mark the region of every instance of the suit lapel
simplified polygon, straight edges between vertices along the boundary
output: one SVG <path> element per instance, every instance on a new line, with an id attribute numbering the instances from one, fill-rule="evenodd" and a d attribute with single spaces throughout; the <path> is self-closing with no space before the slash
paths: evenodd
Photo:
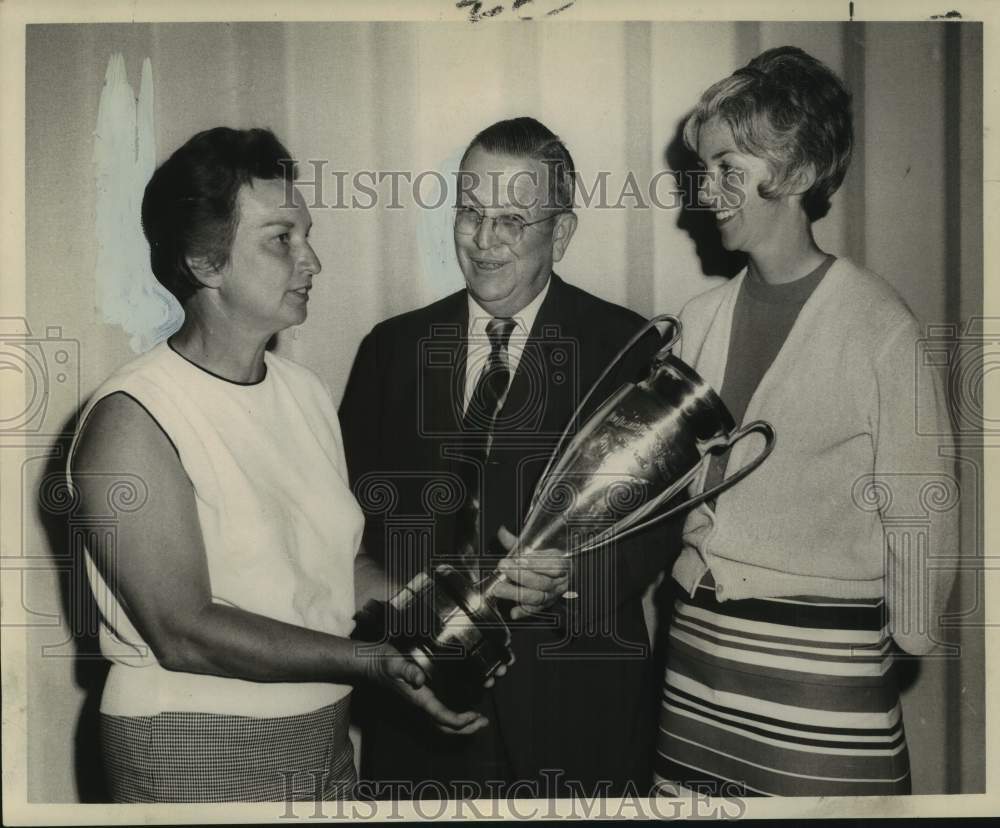
<path id="1" fill-rule="evenodd" d="M 438 320 L 432 321 L 426 347 L 413 357 L 422 361 L 420 369 L 425 381 L 423 385 L 426 395 L 424 406 L 425 438 L 433 441 L 435 468 L 447 468 L 450 462 L 441 456 L 443 444 L 454 443 L 454 436 L 461 433 L 462 408 L 465 380 L 465 364 L 467 356 L 467 337 L 468 313 L 466 296 L 463 292 L 456 295 L 456 300 Z"/>
<path id="2" fill-rule="evenodd" d="M 498 425 L 505 431 L 513 433 L 560 433 L 570 418 L 578 395 L 574 384 L 577 374 L 578 343 L 574 340 L 573 310 L 567 306 L 565 286 L 561 279 L 553 274 L 548 292 L 535 319 L 498 420 Z"/>

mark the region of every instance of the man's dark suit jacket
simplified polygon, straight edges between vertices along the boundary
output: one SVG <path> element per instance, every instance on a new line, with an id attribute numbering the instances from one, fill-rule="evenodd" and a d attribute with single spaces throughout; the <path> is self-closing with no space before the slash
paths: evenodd
<path id="1" fill-rule="evenodd" d="M 420 712 L 366 686 L 354 696 L 363 723 L 362 779 L 484 783 L 497 776 L 544 785 L 505 790 L 524 796 L 573 793 L 566 781 L 580 783 L 587 794 L 606 781 L 617 792 L 630 781 L 644 790 L 650 781 L 660 677 L 653 674 L 640 595 L 668 561 L 671 533 L 657 532 L 620 545 L 616 553 L 582 558 L 572 579 L 580 598 L 558 605 L 548 619 L 516 622 L 512 632 L 516 662 L 487 694 L 482 706 L 492 728 L 469 737 L 438 734 Z M 401 582 L 454 554 L 454 514 L 459 504 L 457 465 L 461 460 L 468 302 L 463 290 L 433 304 L 379 323 L 361 344 L 340 412 L 352 486 L 366 514 L 365 548 Z M 484 553 L 493 563 L 503 552 L 495 538 L 499 525 L 519 532 L 536 482 L 579 401 L 613 357 L 644 322 L 639 315 L 587 293 L 553 276 L 497 421 L 482 492 Z M 594 397 L 594 408 L 624 381 L 641 380 L 659 340 L 651 333 L 634 350 L 624 366 Z"/>

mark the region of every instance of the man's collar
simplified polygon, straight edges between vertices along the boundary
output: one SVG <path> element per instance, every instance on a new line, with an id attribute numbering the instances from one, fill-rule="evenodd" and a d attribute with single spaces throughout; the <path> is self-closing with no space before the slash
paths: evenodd
<path id="1" fill-rule="evenodd" d="M 538 313 L 553 283 L 554 274 L 549 277 L 543 288 L 533 300 L 520 311 L 512 316 L 515 321 L 521 334 L 526 337 L 529 335 Z M 474 300 L 471 294 L 467 292 L 469 323 L 468 330 L 470 337 L 486 335 L 486 326 L 493 316 Z"/>

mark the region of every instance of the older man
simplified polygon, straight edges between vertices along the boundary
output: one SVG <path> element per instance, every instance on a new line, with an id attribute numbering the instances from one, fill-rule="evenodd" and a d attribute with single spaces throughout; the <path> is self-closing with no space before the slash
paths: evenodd
<path id="1" fill-rule="evenodd" d="M 453 239 L 467 288 L 428 306 L 379 323 L 361 344 L 340 412 L 352 482 L 367 514 L 366 548 L 402 581 L 438 558 L 482 573 L 495 566 L 511 539 L 501 527 L 518 532 L 545 461 L 585 391 L 645 320 L 567 283 L 552 271 L 571 243 L 578 223 L 573 208 L 575 170 L 567 148 L 548 128 L 530 117 L 496 122 L 475 137 L 462 159 Z M 473 735 L 443 738 L 388 697 L 371 701 L 363 717 L 362 777 L 405 784 L 382 792 L 397 797 L 541 796 L 624 792 L 630 782 L 642 790 L 650 781 L 656 688 L 640 599 L 646 585 L 667 560 L 663 534 L 578 563 L 569 583 L 540 564 L 535 571 L 510 572 L 511 582 L 498 593 L 510 601 L 515 662 L 484 698 L 481 709 L 492 725 Z M 596 400 L 642 373 L 657 342 L 650 334 Z"/>

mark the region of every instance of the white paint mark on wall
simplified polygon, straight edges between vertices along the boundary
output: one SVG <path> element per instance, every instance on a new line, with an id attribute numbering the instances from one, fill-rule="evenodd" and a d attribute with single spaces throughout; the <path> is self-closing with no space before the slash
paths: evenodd
<path id="1" fill-rule="evenodd" d="M 183 312 L 177 300 L 157 282 L 151 271 L 148 249 L 142 230 L 140 211 L 144 189 L 155 168 L 152 68 L 149 58 L 144 59 L 138 100 L 127 78 L 124 57 L 116 52 L 109 59 L 104 87 L 101 94 L 95 133 L 94 157 L 96 185 L 96 305 L 105 322 L 120 326 L 130 337 L 130 347 L 137 353 L 144 352 L 176 330 L 183 319 Z"/>

